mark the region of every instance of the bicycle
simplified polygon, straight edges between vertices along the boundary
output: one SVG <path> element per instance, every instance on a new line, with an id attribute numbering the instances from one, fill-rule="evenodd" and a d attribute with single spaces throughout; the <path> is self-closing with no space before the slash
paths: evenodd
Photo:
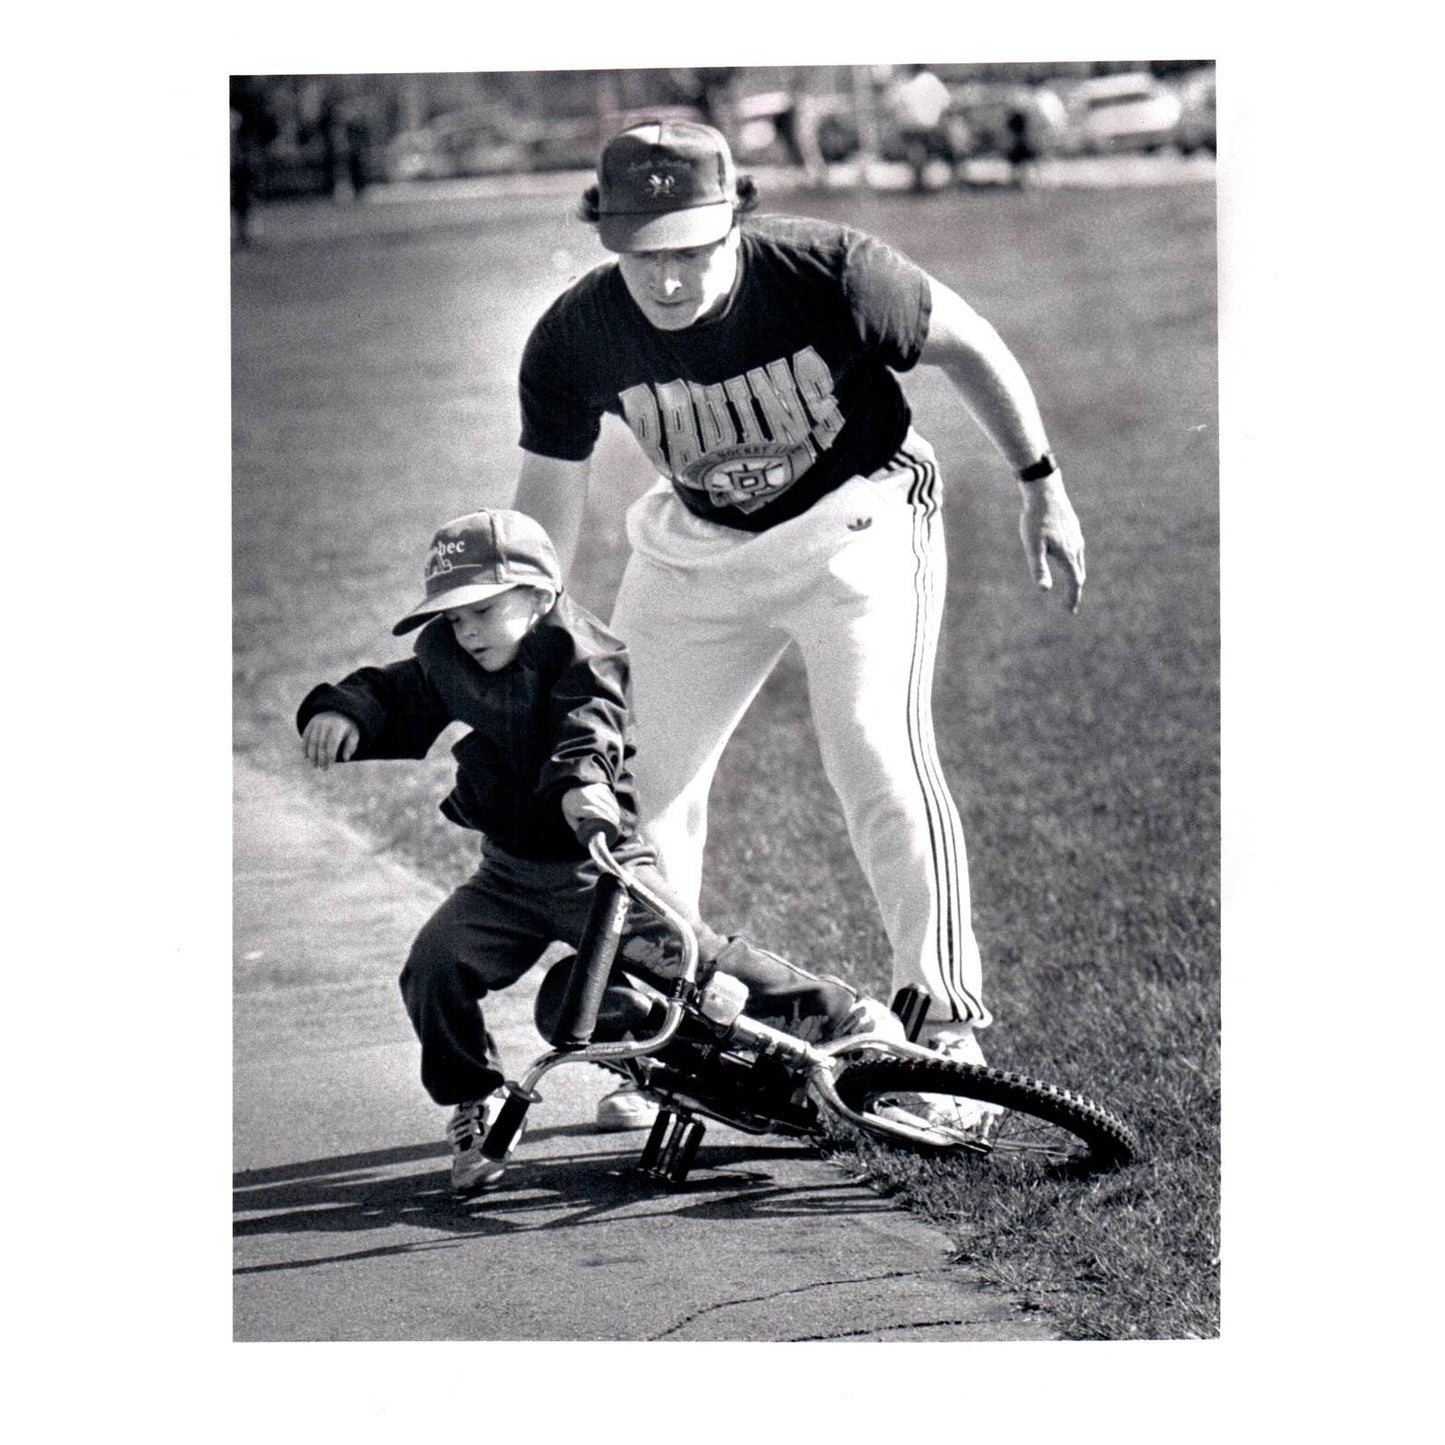
<path id="1" fill-rule="evenodd" d="M 820 1138 L 841 1123 L 899 1146 L 934 1154 L 955 1154 L 1082 1174 L 1127 1164 L 1142 1152 L 1135 1131 L 1113 1111 L 1069 1090 L 1015 1073 L 950 1059 L 917 1043 L 929 1002 L 918 990 L 903 989 L 892 1002 L 907 1042 L 866 1031 L 813 1044 L 746 1015 L 747 987 L 721 972 L 700 986 L 697 943 L 686 921 L 613 856 L 603 830 L 587 840 L 601 877 L 576 955 L 554 962 L 538 990 L 536 1025 L 553 1047 L 535 1060 L 521 1081 L 505 1083 L 507 1097 L 480 1148 L 489 1158 L 504 1162 L 513 1151 L 529 1108 L 543 1100 L 536 1087 L 553 1068 L 577 1062 L 602 1066 L 634 1083 L 660 1107 L 637 1164 L 642 1173 L 681 1186 L 696 1160 L 708 1118 L 748 1133 Z M 630 901 L 635 899 L 663 920 L 681 941 L 681 973 L 667 993 L 617 968 L 615 961 Z M 919 1096 L 947 1097 L 992 1107 L 975 1126 L 952 1128 Z"/>

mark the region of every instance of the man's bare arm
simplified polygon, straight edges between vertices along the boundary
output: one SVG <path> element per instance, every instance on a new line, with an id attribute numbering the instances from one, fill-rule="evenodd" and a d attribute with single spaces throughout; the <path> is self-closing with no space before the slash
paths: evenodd
<path id="1" fill-rule="evenodd" d="M 1040 461 L 1050 448 L 1035 396 L 1022 368 L 993 327 L 950 288 L 931 278 L 932 308 L 929 333 L 919 363 L 937 366 L 948 376 L 964 403 L 1016 475 Z M 1059 469 L 1039 479 L 1019 482 L 1022 504 L 1020 535 L 1036 585 L 1046 591 L 1053 585 L 1047 558 L 1053 556 L 1063 566 L 1068 582 L 1066 600 L 1072 612 L 1077 612 L 1085 576 L 1083 535 Z"/>
<path id="2" fill-rule="evenodd" d="M 524 451 L 513 507 L 538 521 L 551 537 L 557 552 L 564 580 L 569 576 L 576 553 L 584 514 L 590 473 L 590 460 L 573 461 L 556 459 Z"/>

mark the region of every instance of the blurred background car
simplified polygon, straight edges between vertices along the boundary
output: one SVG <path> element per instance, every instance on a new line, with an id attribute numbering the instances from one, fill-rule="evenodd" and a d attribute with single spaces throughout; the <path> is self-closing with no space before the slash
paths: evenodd
<path id="1" fill-rule="evenodd" d="M 1075 83 L 1062 92 L 1061 99 L 1066 119 L 1061 149 L 1072 154 L 1092 156 L 1129 151 L 1151 153 L 1176 143 L 1183 105 L 1179 91 L 1147 71 L 1133 71 L 1093 77 Z"/>
<path id="2" fill-rule="evenodd" d="M 377 184 L 564 170 L 589 171 L 608 136 L 634 121 L 654 117 L 706 120 L 725 131 L 742 165 L 798 167 L 809 185 L 827 185 L 829 166 L 866 159 L 917 165 L 919 151 L 908 122 L 889 102 L 891 90 L 915 70 L 931 70 L 952 100 L 930 125 L 925 163 L 934 184 L 945 162 L 958 184 L 1022 183 L 1034 160 L 1175 148 L 1187 154 L 1214 151 L 1214 64 L 1199 60 L 1108 62 L 988 63 L 927 66 L 766 66 L 672 69 L 231 76 L 234 178 L 240 177 L 247 205 L 323 194 L 345 203 Z"/>
<path id="3" fill-rule="evenodd" d="M 444 114 L 401 134 L 387 145 L 385 167 L 387 178 L 398 182 L 498 175 L 568 169 L 591 169 L 605 141 L 618 131 L 646 120 L 700 120 L 698 109 L 686 106 L 655 106 L 642 110 L 582 116 L 525 117 L 506 107 L 487 106 Z"/>
<path id="4" fill-rule="evenodd" d="M 1057 148 L 1065 134 L 1067 118 L 1058 96 L 1044 87 L 980 82 L 950 86 L 954 100 L 941 122 L 958 157 L 1004 156 L 1010 151 L 1022 126 L 1035 153 L 1045 156 Z M 861 140 L 854 96 L 837 94 L 814 97 L 816 138 L 822 157 L 830 164 L 851 160 L 859 151 Z M 736 148 L 741 161 L 788 159 L 788 147 L 779 145 L 776 136 L 787 134 L 791 102 L 783 95 L 755 98 L 766 115 L 754 115 L 751 100 L 739 108 L 748 119 Z M 879 158 L 899 163 L 909 158 L 905 140 L 887 112 L 880 109 L 877 117 Z"/>
<path id="5" fill-rule="evenodd" d="M 517 120 L 499 106 L 481 106 L 438 115 L 421 126 L 401 132 L 385 148 L 385 172 L 391 181 L 407 181 L 501 174 L 530 167 L 530 145 Z"/>
<path id="6" fill-rule="evenodd" d="M 1006 156 L 1018 146 L 1020 138 L 1034 156 L 1048 156 L 1060 149 L 1067 135 L 1068 117 L 1059 96 L 1046 86 L 968 82 L 954 86 L 953 123 L 962 128 L 964 153 L 971 157 Z"/>
<path id="7" fill-rule="evenodd" d="M 1181 113 L 1177 129 L 1176 142 L 1182 154 L 1189 155 L 1201 151 L 1216 153 L 1216 78 L 1214 66 L 1209 66 L 1186 75 L 1180 86 Z"/>

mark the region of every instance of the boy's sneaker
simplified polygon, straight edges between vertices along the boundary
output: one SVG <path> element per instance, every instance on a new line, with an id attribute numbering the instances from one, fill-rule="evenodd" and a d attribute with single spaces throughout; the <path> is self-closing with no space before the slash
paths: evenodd
<path id="1" fill-rule="evenodd" d="M 483 1153 L 481 1146 L 506 1097 L 502 1090 L 481 1099 L 461 1104 L 456 1107 L 447 1127 L 447 1135 L 452 1154 L 451 1182 L 454 1192 L 464 1196 L 476 1194 L 498 1183 L 506 1169 L 506 1162 L 492 1159 Z"/>
<path id="2" fill-rule="evenodd" d="M 658 1106 L 642 1094 L 636 1084 L 627 1083 L 600 1099 L 597 1106 L 596 1127 L 599 1132 L 610 1132 L 651 1128 L 659 1112 Z"/>

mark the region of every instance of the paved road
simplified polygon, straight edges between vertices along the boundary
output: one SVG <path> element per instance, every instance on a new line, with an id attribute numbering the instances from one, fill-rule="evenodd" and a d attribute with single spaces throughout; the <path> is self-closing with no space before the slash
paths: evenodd
<path id="1" fill-rule="evenodd" d="M 440 897 L 435 889 L 321 812 L 306 791 L 238 760 L 235 769 L 234 1093 L 235 1233 L 234 1333 L 237 1341 L 467 1340 L 566 1341 L 1014 1340 L 1055 1338 L 1047 1323 L 948 1264 L 948 1240 L 793 1141 L 759 1140 L 711 1124 L 696 1169 L 681 1190 L 656 1185 L 632 1169 L 641 1135 L 599 1135 L 590 1128 L 592 1105 L 610 1085 L 601 1071 L 577 1066 L 550 1074 L 513 1167 L 499 1190 L 469 1205 L 456 1205 L 445 1188 L 444 1112 L 431 1104 L 416 1081 L 417 1051 L 393 981 L 410 937 Z M 542 1049 L 529 1019 L 534 978 L 495 1000 L 488 1016 L 515 1070 Z"/>

